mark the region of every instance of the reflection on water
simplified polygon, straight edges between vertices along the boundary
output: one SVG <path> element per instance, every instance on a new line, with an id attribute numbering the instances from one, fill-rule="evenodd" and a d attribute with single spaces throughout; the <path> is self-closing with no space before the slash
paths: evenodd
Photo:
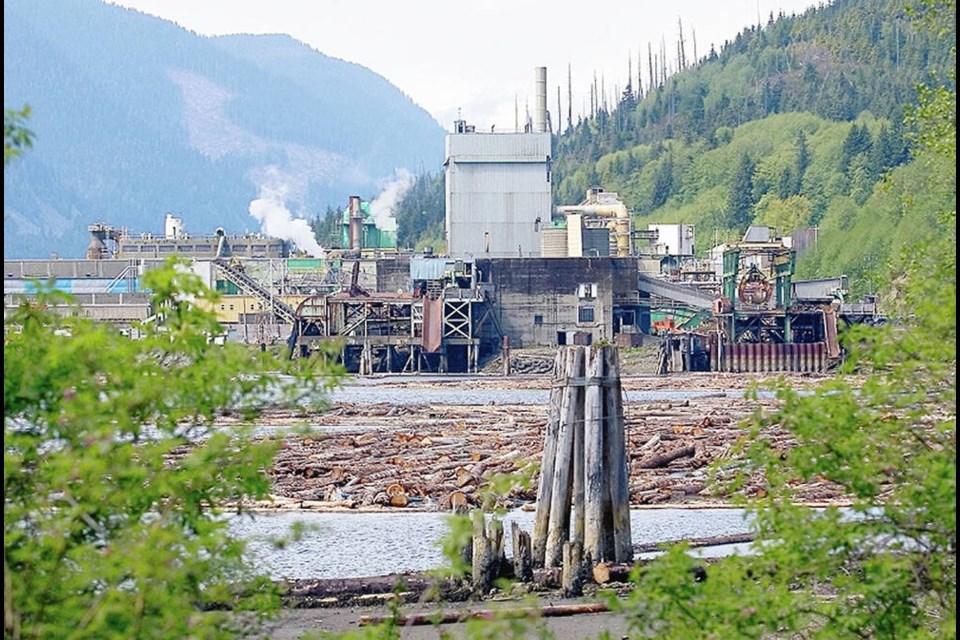
<path id="1" fill-rule="evenodd" d="M 231 518 L 231 530 L 238 537 L 248 541 L 248 557 L 257 567 L 275 579 L 338 578 L 371 576 L 408 571 L 421 571 L 442 567 L 445 562 L 438 544 L 447 531 L 446 515 L 436 513 L 349 513 L 288 513 L 236 516 Z M 633 543 L 652 543 L 669 540 L 745 533 L 748 529 L 745 513 L 738 509 L 644 509 L 630 512 Z M 514 520 L 526 531 L 532 531 L 534 516 L 533 512 L 515 511 L 504 516 L 506 531 Z M 272 540 L 288 537 L 295 522 L 308 527 L 301 540 L 277 547 Z M 507 554 L 511 555 L 510 538 L 506 535 Z"/>

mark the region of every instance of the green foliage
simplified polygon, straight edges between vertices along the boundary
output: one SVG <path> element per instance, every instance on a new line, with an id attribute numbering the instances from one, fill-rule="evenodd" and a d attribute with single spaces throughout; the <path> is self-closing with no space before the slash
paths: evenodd
<path id="1" fill-rule="evenodd" d="M 779 233 L 786 235 L 794 231 L 808 226 L 812 213 L 812 205 L 808 199 L 803 196 L 794 195 L 783 199 L 777 198 L 771 194 L 766 194 L 756 205 L 756 216 L 754 222 L 758 224 L 765 225 L 778 230 Z"/>
<path id="2" fill-rule="evenodd" d="M 262 399 L 298 401 L 321 392 L 332 380 L 319 364 L 292 378 L 263 373 L 284 366 L 239 344 L 214 344 L 223 329 L 198 304 L 210 294 L 177 262 L 148 273 L 144 282 L 153 292 L 158 321 L 144 324 L 142 340 L 129 340 L 109 326 L 85 320 L 60 294 L 46 293 L 23 303 L 5 318 L 4 361 L 5 637 L 28 638 L 230 638 L 279 606 L 277 588 L 253 573 L 242 557 L 243 545 L 229 536 L 222 509 L 267 493 L 275 443 L 251 441 L 242 427 L 228 433 L 213 426 L 220 410 L 239 407 L 249 414 Z"/>
<path id="3" fill-rule="evenodd" d="M 742 231 L 752 222 L 753 215 L 752 210 L 754 203 L 754 188 L 753 175 L 756 167 L 754 161 L 745 153 L 741 158 L 734 175 L 730 190 L 730 197 L 727 209 L 727 226 Z"/>
<path id="4" fill-rule="evenodd" d="M 912 244 L 929 225 L 931 205 L 941 198 L 942 188 L 933 195 L 917 191 L 913 173 L 896 173 L 911 161 L 910 146 L 920 143 L 903 124 L 902 115 L 911 103 L 931 101 L 920 83 L 941 76 L 952 80 L 953 59 L 949 45 L 956 26 L 940 24 L 936 30 L 915 29 L 899 0 L 856 0 L 826 4 L 797 16 L 772 16 L 764 28 L 750 27 L 712 54 L 670 77 L 650 74 L 650 85 L 630 112 L 625 102 L 584 120 L 557 140 L 554 156 L 555 200 L 561 205 L 579 201 L 586 186 L 598 186 L 619 193 L 636 217 L 635 224 L 680 222 L 697 225 L 698 236 L 719 240 L 732 239 L 756 216 L 798 195 L 804 213 L 794 210 L 796 223 L 823 225 L 819 238 L 820 251 L 801 259 L 798 268 L 805 278 L 847 274 L 859 293 L 875 292 L 878 285 L 888 282 L 888 267 L 901 248 Z M 751 183 L 737 171 L 745 154 L 755 162 Z M 947 124 L 955 117 L 955 107 L 945 102 L 939 116 Z M 917 206 L 899 204 L 902 191 L 915 191 Z M 949 2 L 918 12 L 925 17 L 943 13 Z M 886 221 L 878 212 L 901 210 L 901 214 Z M 783 216 L 779 210 L 772 217 L 784 231 Z M 890 175 L 901 183 L 885 192 Z M 845 223 L 828 219 L 842 209 Z M 869 219 L 881 218 L 872 234 Z"/>
<path id="5" fill-rule="evenodd" d="M 417 176 L 414 182 L 397 204 L 395 211 L 398 227 L 397 234 L 399 246 L 422 249 L 426 246 L 431 246 L 439 253 L 445 242 L 445 223 L 444 216 L 445 206 L 444 177 L 443 173 L 426 173 Z"/>
<path id="6" fill-rule="evenodd" d="M 748 473 L 758 473 L 765 479 L 765 495 L 748 503 L 758 538 L 751 556 L 725 558 L 705 569 L 680 546 L 636 573 L 636 588 L 625 608 L 637 637 L 700 638 L 956 638 L 956 272 L 955 137 L 955 87 L 951 86 L 926 90 L 913 116 L 919 132 L 916 166 L 934 168 L 915 177 L 917 186 L 936 193 L 937 228 L 910 243 L 898 262 L 897 293 L 892 302 L 905 320 L 882 328 L 858 328 L 845 336 L 850 355 L 846 368 L 864 375 L 862 382 L 841 377 L 823 384 L 811 393 L 802 393 L 782 383 L 777 390 L 781 407 L 773 413 L 758 413 L 751 421 L 744 459 L 735 467 L 720 468 L 733 487 Z M 814 509 L 793 503 L 793 485 L 813 481 L 832 483 L 842 488 L 851 502 L 849 509 Z M 773 425 L 785 429 L 796 443 L 788 452 L 781 451 L 766 436 Z M 937 3 L 942 21 L 955 24 L 954 3 Z"/>
<path id="7" fill-rule="evenodd" d="M 315 238 L 320 245 L 325 248 L 349 248 L 342 246 L 343 242 L 342 224 L 344 212 L 342 208 L 328 206 L 325 212 L 322 216 L 318 216 L 311 220 L 310 224 Z"/>
<path id="8" fill-rule="evenodd" d="M 956 594 L 956 353 L 943 345 L 955 344 L 955 242 L 933 244 L 910 272 L 910 285 L 904 289 L 905 302 L 915 314 L 909 325 L 851 332 L 849 338 L 853 356 L 848 366 L 874 371 L 860 387 L 843 378 L 823 385 L 811 394 L 803 394 L 785 385 L 777 391 L 783 407 L 773 414 L 757 416 L 748 435 L 747 464 L 727 471 L 736 481 L 750 471 L 765 475 L 767 496 L 749 504 L 758 538 L 753 556 L 728 558 L 706 568 L 707 581 L 696 581 L 694 567 L 700 563 L 679 547 L 638 573 L 636 591 L 624 607 L 638 637 L 703 638 L 815 637 L 820 638 L 955 638 Z M 792 488 L 797 482 L 828 481 L 843 487 L 853 503 L 847 513 L 835 508 L 816 510 L 793 503 Z M 787 430 L 798 443 L 786 454 L 764 437 L 764 428 L 775 425 Z"/>
<path id="9" fill-rule="evenodd" d="M 31 147 L 34 135 L 32 131 L 26 127 L 26 122 L 30 115 L 30 109 L 28 105 L 19 110 L 5 108 L 4 115 L 4 166 L 21 155 L 24 150 Z"/>

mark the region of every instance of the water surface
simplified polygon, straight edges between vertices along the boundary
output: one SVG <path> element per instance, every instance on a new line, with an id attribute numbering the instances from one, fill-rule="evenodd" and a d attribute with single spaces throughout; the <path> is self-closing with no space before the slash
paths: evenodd
<path id="1" fill-rule="evenodd" d="M 406 571 L 422 571 L 443 567 L 446 561 L 441 552 L 440 542 L 448 530 L 447 515 L 432 512 L 390 513 L 338 513 L 285 513 L 236 516 L 231 519 L 231 530 L 235 535 L 248 541 L 248 555 L 252 563 L 275 579 L 339 578 L 373 576 Z M 739 509 L 640 509 L 631 511 L 631 530 L 633 543 L 653 543 L 670 540 L 743 533 L 749 531 L 745 512 Z M 515 520 L 526 531 L 532 531 L 534 513 L 516 510 L 503 517 L 506 531 Z M 272 540 L 289 535 L 296 521 L 308 527 L 301 540 L 277 547 Z M 505 536 L 507 556 L 512 555 L 509 536 Z"/>

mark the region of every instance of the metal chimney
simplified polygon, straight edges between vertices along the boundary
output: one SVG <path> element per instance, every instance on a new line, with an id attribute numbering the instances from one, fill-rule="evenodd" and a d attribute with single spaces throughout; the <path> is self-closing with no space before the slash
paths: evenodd
<path id="1" fill-rule="evenodd" d="M 349 222 L 348 231 L 350 248 L 358 252 L 362 247 L 363 219 L 363 214 L 361 208 L 361 200 L 359 196 L 350 196 L 349 201 Z"/>
<path id="2" fill-rule="evenodd" d="M 541 133 L 547 132 L 547 71 L 546 67 L 535 67 L 535 93 L 536 99 L 535 103 L 534 124 L 534 132 Z"/>

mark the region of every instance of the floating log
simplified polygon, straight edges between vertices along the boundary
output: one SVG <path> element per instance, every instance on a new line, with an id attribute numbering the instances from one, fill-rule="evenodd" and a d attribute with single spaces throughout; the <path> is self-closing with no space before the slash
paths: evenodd
<path id="1" fill-rule="evenodd" d="M 466 495 L 463 491 L 458 490 L 451 493 L 449 497 L 451 511 L 458 513 L 465 513 L 468 507 L 468 499 Z"/>
<path id="2" fill-rule="evenodd" d="M 696 450 L 693 445 L 686 445 L 673 450 L 666 453 L 647 457 L 636 462 L 637 467 L 645 469 L 654 469 L 667 466 L 669 463 L 680 458 L 694 455 Z"/>
<path id="3" fill-rule="evenodd" d="M 698 548 L 731 544 L 746 543 L 752 542 L 757 538 L 755 533 L 744 532 L 746 533 L 721 535 L 651 543 L 638 544 L 634 546 L 634 550 L 638 553 L 648 553 L 661 551 L 668 546 L 681 543 L 685 543 L 691 548 Z"/>
<path id="4" fill-rule="evenodd" d="M 469 484 L 479 486 L 481 481 L 481 477 L 486 468 L 485 464 L 477 464 L 467 468 L 461 467 L 457 469 L 455 473 L 457 486 L 461 488 Z"/>
<path id="5" fill-rule="evenodd" d="M 402 494 L 396 494 L 392 496 L 389 496 L 389 505 L 393 507 L 404 507 L 408 506 L 409 502 L 409 498 L 406 494 L 400 493 Z"/>
<path id="6" fill-rule="evenodd" d="M 661 434 L 657 433 L 642 445 L 636 449 L 637 453 L 651 449 L 655 447 L 660 443 L 661 439 Z"/>

